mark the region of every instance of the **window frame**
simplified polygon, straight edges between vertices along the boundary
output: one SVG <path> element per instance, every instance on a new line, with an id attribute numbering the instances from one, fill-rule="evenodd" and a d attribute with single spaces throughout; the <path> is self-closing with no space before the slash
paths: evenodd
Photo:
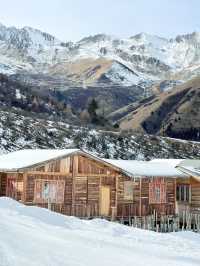
<path id="1" fill-rule="evenodd" d="M 191 185 L 189 184 L 177 184 L 176 189 L 176 201 L 178 202 L 187 203 L 191 203 Z"/>

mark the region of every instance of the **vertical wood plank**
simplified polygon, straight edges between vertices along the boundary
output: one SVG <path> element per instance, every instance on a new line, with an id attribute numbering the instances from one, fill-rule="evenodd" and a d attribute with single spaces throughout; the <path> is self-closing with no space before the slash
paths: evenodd
<path id="1" fill-rule="evenodd" d="M 28 182 L 27 177 L 27 173 L 23 173 L 23 186 L 22 201 L 24 203 L 26 203 L 27 193 L 26 194 L 27 190 L 27 184 L 28 184 L 27 180 Z"/>
<path id="2" fill-rule="evenodd" d="M 75 154 L 72 158 L 72 215 L 75 215 L 75 197 L 76 181 L 76 176 L 78 173 L 78 156 L 76 155 Z"/>
<path id="3" fill-rule="evenodd" d="M 142 214 L 142 180 L 140 177 L 140 193 L 139 206 L 139 215 L 141 218 Z"/>
<path id="4" fill-rule="evenodd" d="M 174 184 L 174 209 L 175 215 L 177 211 L 176 206 L 176 202 L 177 194 L 176 196 L 177 192 L 176 188 L 177 186 L 177 182 L 175 177 Z"/>

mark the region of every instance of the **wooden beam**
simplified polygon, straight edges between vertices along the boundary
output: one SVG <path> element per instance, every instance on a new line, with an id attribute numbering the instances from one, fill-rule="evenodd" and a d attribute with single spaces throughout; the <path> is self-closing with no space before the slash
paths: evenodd
<path id="1" fill-rule="evenodd" d="M 50 172 L 34 171 L 29 171 L 25 173 L 28 175 L 44 175 L 57 176 L 61 176 L 72 177 L 73 175 L 72 173 L 68 174 L 70 173 L 58 172 Z M 89 173 L 81 174 L 77 173 L 76 176 L 77 177 L 87 177 L 85 176 L 92 177 L 108 177 L 112 178 L 117 176 L 113 174 L 112 175 L 106 174 L 87 174 Z"/>
<path id="2" fill-rule="evenodd" d="M 175 178 L 174 183 L 174 209 L 176 214 L 176 206 L 177 204 L 176 203 L 177 199 L 176 201 L 177 195 L 177 182 Z"/>
<path id="3" fill-rule="evenodd" d="M 72 215 L 75 215 L 75 193 L 76 185 L 76 181 L 75 179 L 78 172 L 78 156 L 74 155 L 72 158 Z"/>
<path id="4" fill-rule="evenodd" d="M 139 215 L 141 218 L 142 214 L 142 190 L 141 192 L 142 188 L 142 179 L 140 179 L 140 193 L 139 206 Z"/>
<path id="5" fill-rule="evenodd" d="M 28 184 L 27 179 L 27 175 L 25 172 L 23 175 L 23 187 L 22 202 L 25 203 L 26 203 L 26 199 L 27 197 L 26 198 L 27 194 L 26 196 L 27 186 L 27 182 Z"/>
<path id="6" fill-rule="evenodd" d="M 50 172 L 36 171 L 27 171 L 29 172 L 24 172 L 28 175 L 48 175 L 57 176 L 61 176 L 72 177 L 72 173 L 68 174 L 70 173 L 58 172 Z"/>
<path id="7" fill-rule="evenodd" d="M 100 175 L 99 186 L 99 215 L 101 215 L 101 192 L 102 182 L 102 178 Z"/>
<path id="8" fill-rule="evenodd" d="M 115 206 L 113 211 L 115 212 L 112 214 L 112 220 L 115 220 L 117 216 L 118 201 L 118 186 L 119 182 L 118 178 L 120 177 L 116 176 L 115 177 L 115 188 L 116 192 L 115 197 Z"/>
<path id="9" fill-rule="evenodd" d="M 85 176 L 92 177 L 100 177 L 98 178 L 102 177 L 106 177 L 113 178 L 114 177 L 115 179 L 116 175 L 112 174 L 113 175 L 105 174 L 89 174 L 87 173 L 83 174 L 79 174 L 79 173 L 75 176 L 78 177 L 87 177 Z"/>

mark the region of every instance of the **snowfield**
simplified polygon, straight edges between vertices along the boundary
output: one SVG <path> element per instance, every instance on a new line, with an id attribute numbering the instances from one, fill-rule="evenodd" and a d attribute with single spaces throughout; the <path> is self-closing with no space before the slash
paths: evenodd
<path id="1" fill-rule="evenodd" d="M 79 219 L 72 217 L 68 217 L 58 214 L 36 207 L 27 207 L 8 198 L 0 198 L 0 266 L 66 266 L 108 266 L 128 266 L 132 265 L 137 266 L 145 265 L 152 266 L 190 266 L 200 265 L 200 258 L 199 254 L 200 246 L 200 235 L 190 232 L 183 232 L 166 234 L 162 234 L 133 228 L 99 219 L 88 221 Z"/>

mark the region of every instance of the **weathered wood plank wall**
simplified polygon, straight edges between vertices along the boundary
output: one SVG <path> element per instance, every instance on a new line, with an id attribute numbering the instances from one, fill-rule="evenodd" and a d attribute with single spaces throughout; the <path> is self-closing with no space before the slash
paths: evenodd
<path id="1" fill-rule="evenodd" d="M 74 155 L 66 158 L 62 158 L 38 165 L 29 169 L 22 173 L 17 174 L 17 181 L 20 182 L 24 181 L 23 185 L 24 189 L 19 193 L 16 199 L 28 204 L 36 204 L 42 207 L 48 207 L 48 201 L 35 201 L 35 180 L 39 180 L 42 182 L 50 180 L 64 181 L 64 193 L 63 202 L 51 202 L 51 209 L 69 215 L 73 215 L 81 217 L 93 217 L 101 215 L 100 211 L 101 197 L 100 193 L 101 187 L 106 186 L 110 188 L 110 195 L 109 218 L 114 217 L 128 219 L 134 216 L 145 216 L 151 214 L 155 211 L 159 214 L 173 214 L 175 211 L 175 180 L 165 178 L 167 194 L 167 202 L 164 204 L 149 204 L 149 188 L 150 178 L 137 178 L 134 180 L 124 175 L 118 170 L 108 165 L 83 155 Z M 5 174 L 1 176 L 2 189 L 1 195 L 6 195 L 6 176 Z"/>

